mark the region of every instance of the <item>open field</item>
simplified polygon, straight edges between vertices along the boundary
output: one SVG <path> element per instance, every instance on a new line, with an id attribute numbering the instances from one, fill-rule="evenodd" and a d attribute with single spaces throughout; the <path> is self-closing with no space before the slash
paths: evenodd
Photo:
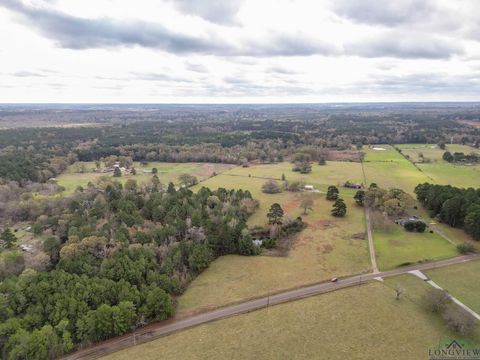
<path id="1" fill-rule="evenodd" d="M 480 294 L 479 287 L 480 283 L 479 279 L 480 269 L 480 261 L 474 261 L 468 263 L 455 265 L 438 269 L 426 271 L 427 275 L 440 286 L 446 290 L 452 295 L 475 311 L 480 313 Z"/>
<path id="2" fill-rule="evenodd" d="M 153 174 L 143 172 L 148 171 L 155 167 L 158 171 L 157 175 L 163 184 L 168 184 L 169 182 L 178 183 L 178 176 L 185 173 L 196 176 L 200 182 L 201 181 L 211 176 L 214 172 L 218 174 L 226 170 L 231 169 L 234 165 L 211 163 L 172 163 L 150 162 L 147 166 L 135 161 L 133 167 L 138 171 L 136 175 L 127 174 L 115 179 L 123 183 L 129 179 L 134 179 L 140 184 L 149 182 Z M 94 183 L 104 176 L 112 178 L 112 173 L 98 173 L 93 171 L 95 164 L 94 162 L 77 162 L 69 167 L 64 173 L 57 177 L 58 184 L 65 187 L 67 192 L 73 192 L 77 186 L 85 187 L 90 182 Z M 79 168 L 83 166 L 85 172 L 79 172 Z"/>
<path id="3" fill-rule="evenodd" d="M 392 147 L 388 145 L 381 145 L 380 148 L 384 148 L 384 151 L 373 150 L 373 148 L 364 148 L 365 155 L 364 167 L 368 185 L 373 182 L 384 188 L 399 188 L 413 195 L 414 188 L 419 184 L 432 181 L 429 177 L 420 171 L 409 161 L 400 154 Z"/>
<path id="4" fill-rule="evenodd" d="M 436 233 L 430 235 L 428 231 L 422 234 L 406 232 L 402 227 L 395 226 L 391 232 L 387 232 L 374 228 L 374 240 L 378 265 L 381 270 L 394 268 L 404 263 L 427 259 L 431 260 L 444 258 L 456 255 L 457 251 L 453 245 Z M 375 182 L 384 188 L 400 188 L 409 193 L 415 198 L 414 189 L 418 184 L 433 181 L 389 145 L 380 145 L 383 151 L 370 148 L 365 149 L 366 154 L 364 166 L 367 179 L 367 183 Z M 420 214 L 412 210 L 411 216 L 416 214 L 430 223 L 430 219 L 425 211 L 420 210 Z M 456 238 L 457 233 L 448 232 L 451 236 Z M 442 230 L 445 226 L 437 225 Z M 461 241 L 453 240 L 460 243 Z"/>
<path id="5" fill-rule="evenodd" d="M 352 162 L 328 161 L 326 166 L 320 166 L 316 164 L 312 164 L 312 172 L 308 174 L 302 174 L 292 171 L 292 164 L 288 162 L 284 162 L 279 164 L 272 164 L 256 165 L 246 168 L 238 167 L 228 172 L 229 175 L 254 176 L 268 178 L 275 178 L 280 179 L 282 174 L 285 174 L 287 181 L 294 180 L 301 180 L 308 184 L 314 185 L 318 190 L 326 191 L 329 185 L 334 185 L 340 188 L 348 180 L 355 183 L 363 183 L 363 175 L 360 163 Z"/>
<path id="6" fill-rule="evenodd" d="M 332 203 L 326 200 L 323 194 L 312 194 L 315 200 L 314 211 L 303 217 L 309 226 L 294 238 L 293 246 L 286 257 L 259 256 L 245 257 L 232 255 L 221 257 L 213 262 L 209 268 L 194 280 L 179 300 L 178 310 L 180 314 L 199 310 L 212 308 L 278 291 L 328 279 L 333 276 L 342 276 L 367 271 L 369 266 L 367 242 L 364 236 L 365 230 L 363 209 L 355 205 L 351 196 L 344 197 L 348 207 L 347 217 L 340 219 L 335 218 L 330 215 Z M 239 176 L 228 176 L 232 171 L 238 172 L 237 168 L 226 173 L 209 179 L 202 184 L 213 189 L 220 186 L 250 190 L 255 198 L 260 201 L 260 207 L 250 220 L 249 225 L 266 224 L 266 213 L 272 202 L 279 202 L 289 216 L 299 216 L 302 211 L 299 207 L 301 194 L 285 192 L 278 194 L 265 194 L 261 192 L 261 186 L 266 180 Z M 248 169 L 253 177 L 266 172 L 262 164 Z M 301 176 L 283 167 L 279 167 L 285 174 L 287 179 L 293 179 Z M 324 171 L 328 173 L 329 167 L 341 167 L 343 163 L 335 164 L 329 163 Z M 275 176 L 272 166 L 268 164 L 268 171 Z M 326 181 L 318 178 L 317 183 Z M 276 177 L 281 177 L 280 173 Z"/>
<path id="7" fill-rule="evenodd" d="M 396 225 L 391 232 L 385 232 L 378 229 L 374 231 L 374 241 L 377 260 L 378 265 L 381 270 L 386 270 L 394 268 L 406 263 L 414 263 L 424 260 L 437 260 L 454 256 L 458 254 L 456 249 L 453 245 L 436 233 L 414 233 L 405 231 L 402 226 Z"/>
<path id="8" fill-rule="evenodd" d="M 459 187 L 480 187 L 480 182 L 479 178 L 480 174 L 480 165 L 466 165 L 449 163 L 443 160 L 442 157 L 445 151 L 456 152 L 462 152 L 466 154 L 473 152 L 479 153 L 479 150 L 466 145 L 453 144 L 447 145 L 446 150 L 442 150 L 434 145 L 416 144 L 404 144 L 396 146 L 401 149 L 403 154 L 408 155 L 413 162 L 417 162 L 417 165 L 431 181 L 428 182 L 434 182 L 440 184 L 447 184 Z M 423 154 L 424 158 L 430 160 L 430 163 L 422 163 L 419 154 Z"/>
<path id="9" fill-rule="evenodd" d="M 310 359 L 314 358 L 331 359 L 390 359 L 401 360 L 422 359 L 428 357 L 428 349 L 432 348 L 445 339 L 456 337 L 446 329 L 440 316 L 432 313 L 423 306 L 421 299 L 428 285 L 410 275 L 387 279 L 385 284 L 373 282 L 363 285 L 271 307 L 261 310 L 210 323 L 177 333 L 109 355 L 103 359 L 128 359 L 135 357 L 149 360 L 158 359 L 177 359 L 181 353 L 182 359 L 253 359 Z M 398 283 L 407 290 L 400 300 L 395 300 L 394 286 Z M 480 343 L 480 334 L 478 331 L 469 341 L 475 344 Z"/>
<path id="10" fill-rule="evenodd" d="M 433 162 L 442 161 L 442 157 L 445 151 L 448 151 L 452 153 L 457 152 L 462 152 L 468 154 L 474 152 L 480 153 L 479 149 L 476 149 L 472 147 L 467 145 L 455 144 L 447 144 L 445 150 L 440 149 L 440 148 L 433 144 L 400 144 L 395 146 L 401 149 L 404 155 L 408 155 L 413 162 L 421 162 L 422 160 L 421 153 L 423 156 L 423 158 L 428 159 Z"/>
<path id="11" fill-rule="evenodd" d="M 418 164 L 424 173 L 434 180 L 435 183 L 455 186 L 458 187 L 469 187 L 480 188 L 480 165 L 474 165 L 470 166 L 464 165 L 454 165 L 444 161 L 439 161 L 438 163 L 426 164 Z"/>

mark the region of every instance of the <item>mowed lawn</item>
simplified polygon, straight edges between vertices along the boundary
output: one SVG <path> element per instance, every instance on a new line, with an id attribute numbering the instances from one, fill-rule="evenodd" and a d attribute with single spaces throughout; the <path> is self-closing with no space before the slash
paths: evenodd
<path id="1" fill-rule="evenodd" d="M 391 232 L 387 232 L 379 230 L 374 230 L 374 242 L 378 267 L 382 270 L 386 270 L 410 263 L 415 263 L 426 260 L 437 260 L 459 255 L 455 246 L 436 233 L 431 233 L 427 231 L 424 233 L 414 233 L 405 231 L 402 226 L 396 225 Z"/>
<path id="2" fill-rule="evenodd" d="M 113 178 L 112 173 L 98 173 L 93 171 L 95 164 L 94 162 L 78 162 L 68 167 L 64 173 L 57 177 L 57 183 L 66 188 L 66 192 L 73 192 L 79 186 L 86 187 L 89 182 L 95 183 L 101 178 L 105 176 L 114 179 L 123 183 L 130 179 L 136 180 L 138 184 L 147 183 L 151 180 L 152 174 L 143 172 L 148 171 L 155 167 L 158 171 L 157 175 L 163 184 L 167 184 L 171 182 L 178 184 L 178 177 L 182 174 L 187 173 L 196 176 L 200 181 L 210 177 L 214 173 L 218 174 L 233 167 L 235 165 L 211 163 L 169 163 L 151 162 L 146 165 L 136 162 L 133 165 L 137 172 L 136 175 L 127 174 L 119 178 Z M 78 170 L 83 164 L 85 172 L 79 172 Z"/>
<path id="3" fill-rule="evenodd" d="M 426 273 L 430 278 L 456 298 L 480 314 L 480 261 L 473 261 L 467 263 L 455 265 L 428 271 Z"/>
<path id="4" fill-rule="evenodd" d="M 387 189 L 392 188 L 399 188 L 410 194 L 414 195 L 414 189 L 418 184 L 433 181 L 425 174 L 420 171 L 409 161 L 400 154 L 390 145 L 379 145 L 374 147 L 386 149 L 384 151 L 374 150 L 373 147 L 365 147 L 361 150 L 365 152 L 364 168 L 368 184 L 375 182 L 380 186 Z"/>
<path id="5" fill-rule="evenodd" d="M 409 277 L 390 279 L 384 284 L 373 281 L 359 287 L 345 289 L 279 305 L 217 321 L 172 334 L 168 336 L 109 355 L 104 360 L 123 360 L 138 358 L 149 360 L 162 359 L 326 359 L 332 360 L 359 359 L 411 360 L 427 358 L 429 348 L 433 348 L 446 338 L 456 338 L 445 327 L 441 318 L 427 310 L 420 301 L 428 285 L 408 274 Z M 400 300 L 395 300 L 394 286 L 399 281 L 406 292 Z M 480 343 L 480 335 L 477 331 L 469 340 L 475 344 Z"/>
<path id="6" fill-rule="evenodd" d="M 208 269 L 197 277 L 179 299 L 178 312 L 182 314 L 213 308 L 279 291 L 329 279 L 333 276 L 341 276 L 368 271 L 369 267 L 369 260 L 366 240 L 361 238 L 365 232 L 364 215 L 363 209 L 357 206 L 349 195 L 344 197 L 349 211 L 345 218 L 338 219 L 330 215 L 332 202 L 326 200 L 324 194 L 310 194 L 315 198 L 314 210 L 302 218 L 308 223 L 308 227 L 295 237 L 293 246 L 286 257 L 262 256 L 247 257 L 233 255 L 220 257 L 212 263 Z M 248 168 L 252 176 L 229 176 L 229 172 L 237 172 L 238 168 L 207 180 L 202 185 L 214 189 L 219 186 L 230 188 L 240 188 L 251 191 L 253 196 L 260 201 L 260 207 L 250 220 L 248 225 L 265 224 L 267 220 L 266 213 L 273 202 L 279 202 L 289 217 L 300 216 L 302 211 L 299 207 L 301 200 L 301 194 L 285 192 L 278 194 L 265 194 L 261 192 L 261 187 L 265 180 L 252 177 L 265 172 L 262 164 Z M 278 176 L 268 164 L 271 176 L 280 177 L 283 171 L 289 180 L 301 176 L 280 164 Z M 336 167 L 341 167 L 344 163 L 328 164 L 325 169 L 334 172 Z M 324 180 L 318 179 L 318 184 Z"/>

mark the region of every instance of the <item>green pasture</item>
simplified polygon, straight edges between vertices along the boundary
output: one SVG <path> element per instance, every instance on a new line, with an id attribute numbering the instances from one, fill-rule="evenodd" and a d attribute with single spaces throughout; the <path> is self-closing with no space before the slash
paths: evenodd
<path id="1" fill-rule="evenodd" d="M 387 232 L 377 229 L 374 230 L 374 241 L 377 260 L 378 265 L 381 270 L 387 270 L 409 263 L 415 263 L 430 260 L 437 260 L 454 256 L 458 254 L 455 246 L 439 235 L 435 233 L 430 233 L 428 230 L 424 233 L 415 233 L 405 231 L 403 227 L 399 225 L 395 225 L 391 231 Z"/>
<path id="2" fill-rule="evenodd" d="M 475 311 L 480 313 L 480 293 L 479 289 L 480 283 L 479 277 L 480 271 L 480 261 L 473 261 L 462 264 L 459 264 L 437 269 L 427 271 L 426 274 L 440 286 L 446 290 L 452 295 Z"/>
<path id="3" fill-rule="evenodd" d="M 407 360 L 428 358 L 428 348 L 433 348 L 445 339 L 456 337 L 445 326 L 441 317 L 427 310 L 423 304 L 423 295 L 429 286 L 410 275 L 385 280 L 384 284 L 374 281 L 361 286 L 341 290 L 279 305 L 198 326 L 106 356 L 105 360 L 116 359 L 121 360 L 136 357 L 148 360 L 161 359 L 264 359 L 363 359 Z M 400 300 L 395 300 L 395 287 L 398 283 L 406 290 Z M 480 344 L 480 332 L 476 331 L 468 340 L 475 344 Z"/>

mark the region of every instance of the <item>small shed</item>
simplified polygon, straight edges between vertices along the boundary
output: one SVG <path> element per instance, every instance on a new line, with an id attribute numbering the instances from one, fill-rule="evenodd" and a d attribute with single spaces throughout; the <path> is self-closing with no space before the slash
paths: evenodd
<path id="1" fill-rule="evenodd" d="M 314 186 L 312 185 L 306 185 L 305 184 L 304 189 L 308 191 L 312 191 L 314 190 Z"/>

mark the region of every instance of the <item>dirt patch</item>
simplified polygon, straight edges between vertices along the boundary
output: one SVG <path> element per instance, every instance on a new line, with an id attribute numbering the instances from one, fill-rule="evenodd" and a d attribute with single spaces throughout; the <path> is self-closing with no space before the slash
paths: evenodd
<path id="1" fill-rule="evenodd" d="M 309 227 L 314 231 L 319 230 L 323 230 L 337 226 L 336 222 L 332 220 L 320 220 L 313 223 L 309 224 Z"/>
<path id="2" fill-rule="evenodd" d="M 327 254 L 333 251 L 334 249 L 334 247 L 332 245 L 328 244 L 322 246 L 322 252 L 323 254 Z"/>
<path id="3" fill-rule="evenodd" d="M 300 205 L 301 201 L 301 200 L 300 196 L 295 196 L 295 197 L 284 203 L 282 203 L 282 207 L 285 213 L 289 213 L 293 211 L 294 209 L 298 209 Z"/>
<path id="4" fill-rule="evenodd" d="M 345 161 L 360 162 L 360 155 L 358 151 L 348 150 L 341 151 L 339 150 L 329 150 L 328 153 L 327 160 L 334 161 Z"/>
<path id="5" fill-rule="evenodd" d="M 351 239 L 358 240 L 365 240 L 366 238 L 366 233 L 364 232 L 360 232 L 362 233 L 357 233 L 352 235 L 351 238 Z"/>
<path id="6" fill-rule="evenodd" d="M 204 163 L 196 172 L 196 174 L 199 178 L 204 179 L 208 178 L 213 175 L 213 173 L 219 174 L 230 169 L 235 167 L 235 165 L 226 164 L 222 164 L 219 166 L 218 164 Z"/>

